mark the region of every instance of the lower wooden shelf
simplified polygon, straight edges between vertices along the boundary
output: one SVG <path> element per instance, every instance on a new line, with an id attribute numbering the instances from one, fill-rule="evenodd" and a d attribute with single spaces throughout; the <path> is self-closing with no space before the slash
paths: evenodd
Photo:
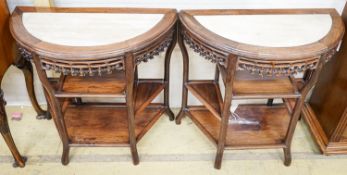
<path id="1" fill-rule="evenodd" d="M 250 105 L 239 105 L 235 112 L 240 117 L 252 121 L 260 121 L 259 125 L 255 125 L 231 123 L 229 122 L 226 140 L 226 149 L 271 148 L 285 148 L 284 141 L 289 124 L 290 118 L 287 108 L 283 105 L 265 106 L 267 105 Z M 207 108 L 201 106 L 199 107 L 188 107 L 188 114 L 195 124 L 215 143 L 217 143 L 221 121 L 212 114 Z"/>
<path id="2" fill-rule="evenodd" d="M 113 105 L 109 104 L 105 105 L 99 105 L 85 104 L 83 105 L 71 105 L 66 109 L 64 117 L 71 146 L 128 146 L 129 144 L 128 124 L 127 109 L 125 104 L 119 105 Z M 154 107 L 149 106 L 136 116 L 135 117 L 135 132 L 137 141 L 139 141 L 142 137 L 153 125 L 165 111 L 165 108 L 156 106 Z"/>

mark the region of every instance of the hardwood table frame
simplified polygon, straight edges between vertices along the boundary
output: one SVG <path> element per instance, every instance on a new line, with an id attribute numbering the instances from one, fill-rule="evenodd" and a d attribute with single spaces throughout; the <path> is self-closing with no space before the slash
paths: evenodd
<path id="1" fill-rule="evenodd" d="M 176 10 L 172 9 L 112 8 L 45 8 L 17 7 L 12 15 L 10 29 L 20 48 L 21 55 L 26 59 L 34 62 L 48 102 L 49 108 L 63 144 L 62 164 L 67 165 L 69 161 L 68 154 L 71 146 L 130 146 L 133 162 L 136 166 L 139 162 L 136 144 L 164 112 L 168 115 L 170 120 L 174 120 L 174 115 L 169 107 L 169 78 L 170 58 L 177 39 L 177 17 Z M 163 14 L 163 18 L 152 28 L 145 33 L 126 41 L 107 45 L 89 47 L 80 46 L 76 47 L 59 45 L 42 41 L 34 37 L 25 30 L 21 17 L 24 12 L 79 13 L 116 13 Z M 146 62 L 166 49 L 164 79 L 138 79 L 138 64 Z M 102 97 L 125 98 L 125 103 L 112 103 L 105 104 L 85 103 L 80 99 L 84 97 Z M 101 130 L 109 127 L 113 129 L 118 127 L 122 129 L 117 136 L 114 132 L 108 133 L 91 128 L 96 125 Z M 112 93 L 102 89 L 111 84 L 125 89 Z M 152 103 L 153 99 L 158 96 L 161 91 L 164 91 L 164 103 Z M 60 78 L 56 79 L 49 78 L 46 73 L 50 70 L 60 73 Z M 78 85 L 87 86 L 98 87 L 86 92 Z M 110 121 L 114 126 L 107 125 Z M 99 113 L 98 118 L 93 114 Z M 90 127 L 88 131 L 82 129 Z M 88 137 L 93 134 L 97 136 Z M 112 91 L 118 88 L 111 88 Z M 90 119 L 82 119 L 86 117 Z"/>
<path id="2" fill-rule="evenodd" d="M 179 27 L 178 42 L 182 52 L 184 69 L 182 107 L 176 119 L 176 123 L 180 124 L 182 118 L 187 114 L 193 121 L 217 146 L 217 151 L 214 168 L 220 169 L 224 149 L 249 149 L 284 148 L 284 164 L 288 167 L 291 163 L 291 144 L 295 128 L 301 112 L 306 96 L 317 80 L 320 72 L 325 63 L 337 52 L 338 45 L 344 33 L 344 25 L 338 13 L 334 9 L 274 10 L 184 10 L 179 13 Z M 293 47 L 266 47 L 244 44 L 224 38 L 208 30 L 195 19 L 194 15 L 256 15 L 259 14 L 330 14 L 332 21 L 332 27 L 328 34 L 318 41 L 314 43 Z M 267 136 L 266 131 L 264 135 L 257 135 L 258 129 L 247 131 L 241 127 L 237 128 L 229 125 L 230 109 L 233 99 L 268 99 L 268 106 L 248 106 L 240 107 L 236 111 L 247 116 L 255 113 L 272 116 L 277 115 L 288 116 L 287 129 L 282 125 L 273 127 L 275 133 L 282 133 L 281 137 Z M 189 80 L 189 57 L 186 45 L 216 65 L 215 80 Z M 289 93 L 279 93 L 280 86 L 275 83 L 270 83 L 264 91 L 252 89 L 248 92 L 241 87 L 254 87 L 259 88 L 259 84 L 250 82 L 242 84 L 242 75 L 249 72 L 258 75 L 251 75 L 258 81 L 268 76 L 275 79 L 282 77 L 287 77 L 294 91 Z M 187 105 L 189 90 L 204 106 L 191 106 Z M 283 99 L 285 112 L 273 112 L 277 106 L 272 103 L 274 98 Z M 219 79 L 220 73 L 225 87 L 225 94 L 223 99 L 219 88 Z M 292 76 L 299 72 L 306 72 L 304 78 L 296 79 Z M 270 124 L 265 124 L 264 128 L 271 128 Z M 241 78 L 237 76 L 241 73 Z M 266 122 L 271 123 L 271 119 Z M 284 123 L 280 121 L 276 123 Z"/>

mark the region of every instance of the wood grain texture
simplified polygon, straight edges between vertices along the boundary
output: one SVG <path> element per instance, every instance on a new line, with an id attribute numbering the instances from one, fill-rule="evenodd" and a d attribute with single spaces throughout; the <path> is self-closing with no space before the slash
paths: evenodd
<path id="1" fill-rule="evenodd" d="M 190 32 L 194 33 L 201 41 L 209 43 L 219 48 L 223 48 L 222 51 L 229 53 L 233 53 L 240 56 L 261 60 L 270 60 L 277 59 L 289 61 L 290 60 L 295 60 L 312 57 L 324 53 L 326 50 L 335 46 L 334 41 L 338 41 L 342 38 L 344 31 L 343 22 L 335 9 L 306 9 L 302 10 L 298 9 L 264 9 L 256 10 L 210 10 L 206 11 L 202 10 L 188 10 L 180 12 L 180 19 L 185 26 L 189 26 Z M 210 32 L 192 17 L 195 15 L 251 15 L 254 14 L 329 14 L 332 18 L 332 24 L 331 29 L 327 35 L 320 40 L 311 44 L 294 47 L 277 47 L 275 50 L 271 47 L 254 46 L 232 41 L 232 40 L 224 38 L 216 34 Z"/>
<path id="2" fill-rule="evenodd" d="M 240 105 L 235 112 L 237 114 L 242 118 L 254 121 L 259 121 L 261 125 L 233 124 L 228 123 L 228 128 L 226 140 L 226 149 L 243 149 L 266 148 L 280 148 L 284 147 L 284 141 L 289 122 L 290 117 L 284 105 L 279 106 L 275 106 L 269 107 L 265 105 Z M 216 144 L 218 141 L 219 131 L 220 125 L 220 121 L 215 118 L 212 113 L 205 109 L 199 110 L 190 110 L 189 113 L 192 120 L 204 129 Z M 246 138 L 248 139 L 241 139 Z"/>
<path id="3" fill-rule="evenodd" d="M 190 82 L 186 84 L 186 86 L 190 92 L 202 102 L 212 113 L 212 114 L 220 120 L 221 116 L 220 114 L 221 112 L 223 101 L 220 90 L 218 85 L 211 81 L 209 82 L 194 81 L 190 81 Z"/>
<path id="4" fill-rule="evenodd" d="M 347 117 L 346 113 L 347 101 L 347 92 L 346 81 L 347 69 L 346 71 L 347 62 L 345 58 L 347 54 L 347 43 L 344 38 L 340 48 L 340 51 L 323 69 L 320 77 L 309 101 L 305 106 L 303 114 L 312 134 L 320 148 L 321 152 L 325 154 L 346 154 L 347 150 L 346 146 L 347 142 Z M 346 26 L 347 18 L 347 6 L 345 6 L 342 17 Z"/>
<path id="5" fill-rule="evenodd" d="M 135 114 L 140 113 L 164 90 L 165 86 L 161 81 L 156 82 L 153 80 L 146 80 L 145 82 L 143 79 L 141 83 L 141 81 L 136 85 L 135 100 Z"/>
<path id="6" fill-rule="evenodd" d="M 238 71 L 235 80 L 233 90 L 234 95 L 232 99 L 237 99 L 266 98 L 270 98 L 275 93 L 277 97 L 281 96 L 284 98 L 295 98 L 300 96 L 300 95 L 296 88 L 296 85 L 293 85 L 293 83 L 289 77 L 261 77 L 258 75 L 251 74 L 246 71 Z M 272 88 L 276 86 L 278 88 Z"/>
<path id="7" fill-rule="evenodd" d="M 284 158 L 284 165 L 289 166 L 292 160 L 291 153 L 291 145 L 295 128 L 307 95 L 318 79 L 320 72 L 326 63 L 330 61 L 336 52 L 345 30 L 341 19 L 334 9 L 305 9 L 295 10 L 291 9 L 271 10 L 181 10 L 179 17 L 181 23 L 180 28 L 179 40 L 184 58 L 184 73 L 182 108 L 176 120 L 178 125 L 184 114 L 188 114 L 201 130 L 217 144 L 217 150 L 214 168 L 221 169 L 224 148 L 237 149 L 283 148 Z M 296 14 L 322 14 L 329 15 L 333 21 L 329 32 L 321 39 L 309 44 L 290 47 L 268 47 L 256 45 L 250 45 L 234 41 L 229 38 L 224 38 L 209 30 L 196 20 L 195 16 L 242 15 L 293 15 Z M 187 51 L 185 49 L 185 44 L 201 56 L 215 64 L 216 68 L 214 80 L 198 80 L 190 81 L 188 76 L 189 68 Z M 230 111 L 231 102 L 238 99 L 268 99 L 268 103 L 263 105 L 240 105 L 234 114 Z M 204 106 L 197 107 L 187 105 L 187 88 Z M 219 87 L 212 89 L 212 84 L 218 84 L 220 80 L 225 84 L 225 95 L 222 101 L 217 96 Z M 275 98 L 283 99 L 284 103 L 280 106 L 272 104 Z M 300 79 L 293 78 L 300 72 L 306 72 L 304 78 Z M 261 124 L 249 124 L 253 121 L 259 121 Z M 197 88 L 192 84 L 202 84 Z M 222 116 L 220 120 L 214 116 Z M 234 117 L 239 119 L 233 122 Z"/>
<path id="8" fill-rule="evenodd" d="M 24 167 L 26 159 L 21 156 L 14 142 L 8 125 L 8 121 L 5 109 L 6 102 L 4 99 L 4 94 L 1 88 L 1 84 L 3 77 L 10 65 L 14 63 L 15 52 L 14 41 L 10 34 L 9 27 L 8 28 L 10 14 L 7 8 L 7 1 L 0 1 L 0 131 L 6 143 L 10 150 L 15 161 L 13 165 L 15 167 Z"/>
<path id="9" fill-rule="evenodd" d="M 10 15 L 7 8 L 7 3 L 5 2 L 1 2 L 0 5 L 1 10 L 0 11 L 0 32 L 1 36 L 0 43 L 0 55 L 1 59 L 0 70 L 0 80 L 2 80 L 3 76 L 8 68 L 14 61 L 15 52 L 14 41 L 11 35 L 10 36 L 10 31 L 8 26 L 9 24 L 9 17 Z"/>
<path id="10" fill-rule="evenodd" d="M 59 83 L 61 87 L 56 89 L 57 90 L 56 97 L 72 97 L 76 96 L 81 97 L 95 97 L 104 94 L 105 97 L 125 97 L 125 89 L 126 85 L 125 76 L 124 72 L 120 71 L 121 72 L 116 72 L 101 77 L 97 76 L 78 77 L 74 76 L 67 76 Z"/>
<path id="11" fill-rule="evenodd" d="M 110 105 L 106 106 L 90 105 L 81 105 L 83 106 L 68 107 L 64 115 L 68 132 L 70 143 L 73 146 L 129 146 L 128 120 L 126 108 L 119 106 L 114 106 Z M 155 122 L 160 117 L 163 112 L 163 108 L 149 108 L 135 117 L 135 133 L 138 142 L 141 138 Z"/>
<path id="12" fill-rule="evenodd" d="M 48 103 L 63 144 L 63 151 L 61 161 L 63 165 L 69 164 L 69 151 L 71 146 L 130 146 L 133 164 L 137 165 L 139 161 L 137 143 L 164 112 L 169 113 L 170 109 L 167 102 L 156 104 L 151 103 L 163 90 L 167 93 L 167 79 L 138 79 L 138 65 L 142 62 L 147 62 L 155 56 L 169 48 L 168 52 L 170 56 L 175 43 L 175 36 L 177 31 L 175 10 L 171 9 L 109 8 L 42 8 L 18 7 L 12 19 L 12 31 L 18 44 L 21 45 L 20 52 L 25 59 L 34 61 L 40 79 L 45 90 Z M 56 13 L 86 13 L 93 15 L 104 13 L 115 14 L 119 13 L 134 14 L 163 14 L 163 18 L 159 23 L 154 25 L 150 31 L 123 42 L 103 46 L 79 47 L 64 45 L 50 45 L 42 41 L 38 43 L 33 40 L 27 43 L 23 42 L 32 37 L 29 33 L 17 33 L 24 26 L 18 22 L 26 11 L 38 14 L 43 12 Z M 84 103 L 82 97 L 89 97 L 100 98 L 104 97 L 113 98 L 121 98 L 126 103 L 114 104 L 97 102 L 93 103 Z M 60 79 L 48 77 L 47 72 L 52 70 L 60 74 Z M 169 56 L 164 59 L 168 68 Z M 170 76 L 167 67 L 164 75 Z M 50 51 L 45 50 L 44 47 L 49 47 Z"/>
<path id="13" fill-rule="evenodd" d="M 23 47 L 29 50 L 35 50 L 36 53 L 44 57 L 52 58 L 63 60 L 77 61 L 78 60 L 95 60 L 113 57 L 113 58 L 121 56 L 130 51 L 135 52 L 141 52 L 144 48 L 149 47 L 150 43 L 156 42 L 158 38 L 165 36 L 175 24 L 176 20 L 176 11 L 172 9 L 152 9 L 130 8 L 53 8 L 55 7 L 47 8 L 17 7 L 12 15 L 10 28 L 13 35 L 17 42 Z M 24 12 L 47 13 L 112 13 L 157 14 L 164 14 L 164 17 L 152 28 L 148 31 L 140 35 L 126 41 L 107 45 L 97 46 L 74 47 L 54 44 L 42 41 L 34 37 L 29 33 L 28 33 L 23 24 L 22 16 Z"/>

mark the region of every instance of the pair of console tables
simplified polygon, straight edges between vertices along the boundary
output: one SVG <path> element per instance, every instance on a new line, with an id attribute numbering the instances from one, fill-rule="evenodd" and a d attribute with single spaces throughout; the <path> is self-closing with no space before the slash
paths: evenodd
<path id="1" fill-rule="evenodd" d="M 330 9 L 277 10 L 182 10 L 179 14 L 173 9 L 96 8 L 45 8 L 17 7 L 12 16 L 10 28 L 23 58 L 34 63 L 43 86 L 48 105 L 63 144 L 62 162 L 65 166 L 69 162 L 68 155 L 70 146 L 130 146 L 134 165 L 139 163 L 136 144 L 162 114 L 167 113 L 171 121 L 175 118 L 169 107 L 169 71 L 171 54 L 177 40 L 182 52 L 184 64 L 182 108 L 176 119 L 178 125 L 187 114 L 217 146 L 215 168 L 221 168 L 222 156 L 225 148 L 236 149 L 284 148 L 285 165 L 289 165 L 291 161 L 290 149 L 294 130 L 307 94 L 317 80 L 324 65 L 336 53 L 344 32 L 344 25 L 336 10 Z M 189 56 L 186 45 L 216 65 L 215 79 L 211 80 L 190 80 L 189 75 Z M 164 79 L 138 79 L 137 66 L 166 50 Z M 243 99 L 268 99 L 266 104 L 239 105 L 235 112 L 231 112 L 232 101 Z M 83 102 L 84 97 L 120 99 L 121 103 L 111 103 Z M 188 105 L 188 90 L 204 105 L 200 106 Z M 151 102 L 164 90 L 164 102 L 160 103 Z M 267 23 L 266 27 L 254 32 L 259 21 Z M 51 71 L 60 73 L 59 77 L 48 76 Z M 301 72 L 305 73 L 304 78 L 297 78 L 293 76 Z M 220 88 L 220 80 L 225 87 L 224 98 Z M 275 98 L 282 99 L 283 103 L 279 104 L 272 103 Z M 229 28 L 228 33 L 221 29 Z"/>

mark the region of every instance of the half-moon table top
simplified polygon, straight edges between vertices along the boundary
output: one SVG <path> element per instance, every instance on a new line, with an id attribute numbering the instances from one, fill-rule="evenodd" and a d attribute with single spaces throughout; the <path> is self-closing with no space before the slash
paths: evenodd
<path id="1" fill-rule="evenodd" d="M 152 44 L 165 35 L 171 30 L 176 21 L 176 11 L 173 9 L 152 9 L 130 8 L 45 8 L 23 7 L 17 7 L 12 16 L 10 25 L 12 34 L 21 47 L 37 53 L 38 55 L 52 58 L 68 60 L 72 59 L 76 60 L 115 57 L 131 51 L 138 51 Z"/>
<path id="2" fill-rule="evenodd" d="M 180 17 L 184 30 L 191 37 L 199 43 L 202 43 L 227 54 L 231 53 L 240 56 L 254 59 L 265 60 L 287 60 L 287 61 L 312 57 L 316 57 L 325 52 L 337 46 L 344 34 L 344 26 L 340 16 L 335 9 L 280 9 L 276 10 L 260 9 L 255 10 L 184 10 L 180 12 Z"/>

